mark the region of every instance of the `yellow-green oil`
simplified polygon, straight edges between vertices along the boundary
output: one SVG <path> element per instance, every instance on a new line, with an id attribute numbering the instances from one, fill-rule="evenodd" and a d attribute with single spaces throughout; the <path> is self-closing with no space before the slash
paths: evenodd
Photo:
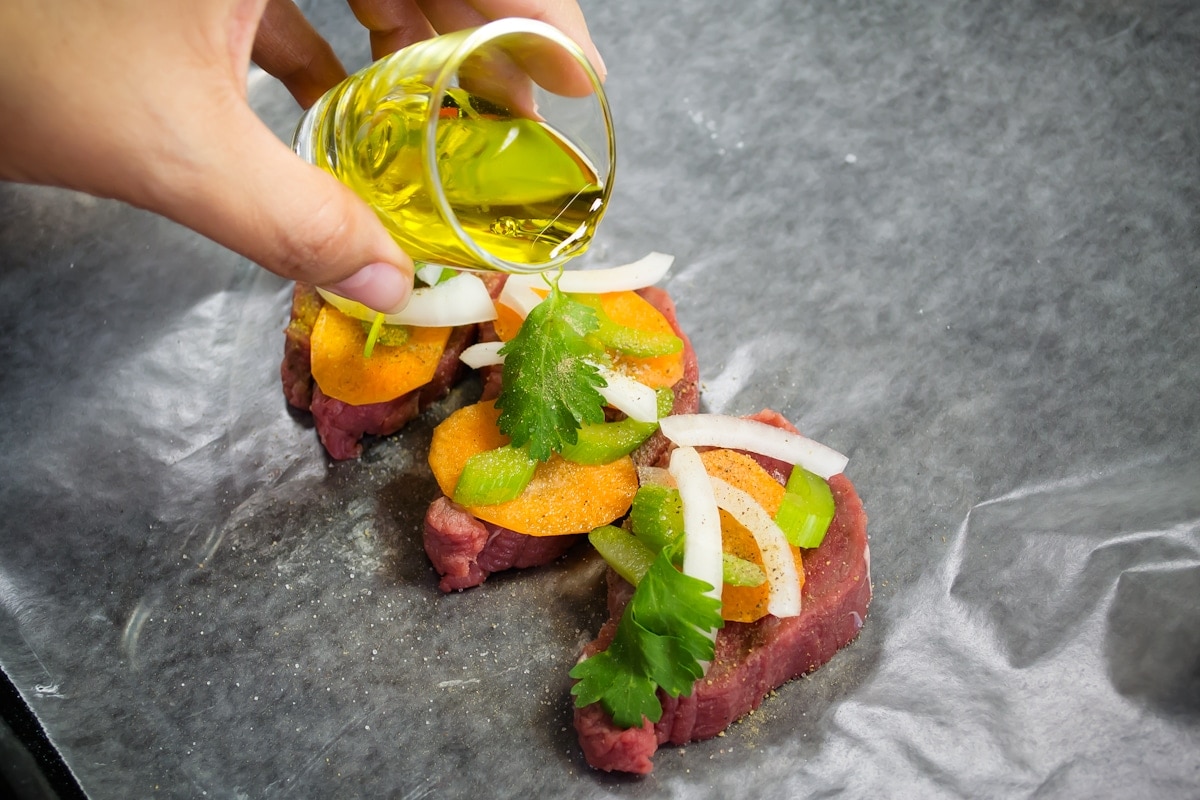
<path id="1" fill-rule="evenodd" d="M 536 265 L 584 251 L 600 218 L 604 191 L 594 168 L 576 149 L 544 122 L 513 116 L 502 108 L 453 88 L 439 107 L 435 147 L 438 174 L 448 206 L 469 238 L 490 255 L 520 265 Z M 421 141 L 425 137 L 430 95 L 427 86 L 392 86 L 382 99 L 362 91 L 342 96 L 321 113 L 339 115 L 343 124 L 325 128 L 334 134 L 317 152 L 318 165 L 330 171 L 370 203 L 400 242 L 415 258 L 455 266 L 473 267 L 452 226 L 447 225 L 426 182 Z"/>

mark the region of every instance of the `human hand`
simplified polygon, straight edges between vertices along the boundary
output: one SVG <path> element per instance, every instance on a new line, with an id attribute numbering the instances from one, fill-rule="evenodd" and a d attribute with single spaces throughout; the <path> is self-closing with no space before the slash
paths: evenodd
<path id="1" fill-rule="evenodd" d="M 492 20 L 510 16 L 531 18 L 553 25 L 578 43 L 602 79 L 606 73 L 603 60 L 591 39 L 581 10 L 575 0 L 346 0 L 356 17 L 369 32 L 372 57 L 377 59 L 411 44 L 438 34 L 478 26 Z M 307 108 L 345 75 L 344 69 L 328 45 L 311 26 L 292 0 L 270 0 L 260 25 L 253 53 L 254 62 L 283 83 L 303 107 Z M 582 95 L 591 92 L 591 84 L 570 59 L 556 49 L 553 56 L 559 63 L 530 66 L 530 72 L 561 80 L 554 90 L 564 94 Z"/>
<path id="2" fill-rule="evenodd" d="M 412 264 L 366 204 L 329 174 L 302 161 L 259 120 L 247 103 L 246 78 L 252 52 L 264 70 L 277 76 L 305 107 L 345 74 L 332 51 L 288 0 L 173 0 L 5 0 L 0 5 L 0 118 L 0 179 L 59 186 L 120 200 L 161 214 L 195 230 L 284 277 L 322 285 L 378 310 L 393 311 L 406 303 L 412 289 Z M 572 0 L 449 0 L 438 3 L 400 0 L 351 0 L 351 8 L 371 33 L 372 50 L 377 55 L 429 35 L 508 15 L 536 16 L 560 27 L 594 54 L 579 8 Z"/>

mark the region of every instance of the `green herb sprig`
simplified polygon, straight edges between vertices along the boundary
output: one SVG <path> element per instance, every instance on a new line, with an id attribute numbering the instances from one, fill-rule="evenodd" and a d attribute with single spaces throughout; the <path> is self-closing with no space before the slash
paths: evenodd
<path id="1" fill-rule="evenodd" d="M 705 582 L 682 573 L 672 566 L 668 552 L 661 552 L 639 583 L 624 611 L 613 640 L 608 648 L 577 664 L 569 674 L 579 681 L 570 689 L 579 708 L 598 701 L 620 728 L 640 727 L 644 717 L 655 723 L 661 718 L 662 708 L 656 693 L 659 687 L 671 697 L 690 695 L 695 681 L 704 675 L 703 663 L 713 659 L 714 643 L 708 632 L 723 627 L 719 601 L 705 594 L 712 588 Z"/>
<path id="2" fill-rule="evenodd" d="M 545 461 L 566 444 L 576 444 L 579 428 L 586 423 L 598 423 L 604 420 L 604 401 L 598 389 L 607 385 L 594 364 L 605 359 L 603 346 L 590 336 L 600 326 L 594 310 L 563 293 L 552 283 L 550 294 L 530 312 L 517 335 L 504 345 L 500 352 L 505 358 L 501 391 L 495 404 L 501 411 L 497 425 L 515 447 L 526 447 L 530 456 L 539 461 Z"/>

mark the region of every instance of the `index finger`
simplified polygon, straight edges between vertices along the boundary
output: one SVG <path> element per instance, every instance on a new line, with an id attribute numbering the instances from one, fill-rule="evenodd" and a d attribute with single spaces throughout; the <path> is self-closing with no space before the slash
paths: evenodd
<path id="1" fill-rule="evenodd" d="M 330 88 L 346 77 L 346 71 L 331 47 L 312 26 L 292 0 L 269 0 L 259 24 L 251 54 L 252 61 L 268 73 L 280 80 L 302 107 L 308 108 Z"/>
<path id="2" fill-rule="evenodd" d="M 578 44 L 602 81 L 606 76 L 606 68 L 597 48 L 590 35 L 583 12 L 576 0 L 465 0 L 489 20 L 512 16 L 535 19 L 556 27 Z"/>
<path id="3" fill-rule="evenodd" d="M 359 23 L 368 30 L 373 58 L 378 59 L 415 42 L 434 36 L 437 32 L 414 0 L 348 0 L 348 4 Z"/>
<path id="4" fill-rule="evenodd" d="M 582 13 L 572 0 L 553 2 L 546 0 L 415 0 L 437 30 L 444 32 L 474 27 L 494 19 L 509 17 L 522 17 L 536 20 L 554 27 L 576 43 L 594 66 L 599 59 L 582 18 Z M 569 54 L 547 40 L 532 40 L 509 52 L 509 57 L 520 65 L 527 74 L 549 91 L 568 96 L 585 96 L 593 92 L 592 82 L 580 64 Z M 577 38 L 580 30 L 591 49 L 592 56 Z M 604 72 L 596 70 L 602 81 Z M 576 31 L 564 30 L 563 25 Z"/>
<path id="5" fill-rule="evenodd" d="M 603 82 L 606 69 L 591 38 L 581 10 L 575 0 L 347 0 L 357 19 L 370 31 L 373 57 L 377 58 L 437 33 L 445 33 L 475 27 L 502 17 L 523 17 L 538 20 L 557 28 L 578 45 Z M 572 58 L 556 48 L 533 48 L 518 57 L 526 70 L 551 90 L 574 96 L 584 96 L 592 92 L 591 81 Z"/>

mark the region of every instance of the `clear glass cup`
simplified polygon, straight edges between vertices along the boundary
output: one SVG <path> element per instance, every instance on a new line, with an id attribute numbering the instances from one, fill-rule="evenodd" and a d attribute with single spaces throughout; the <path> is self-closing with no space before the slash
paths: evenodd
<path id="1" fill-rule="evenodd" d="M 302 158 L 334 174 L 370 204 L 398 242 L 414 260 L 458 268 L 523 273 L 556 268 L 586 249 L 607 207 L 615 166 L 615 141 L 609 105 L 599 78 L 579 46 L 552 26 L 529 19 L 510 18 L 419 42 L 379 60 L 327 92 L 301 119 L 292 146 Z"/>

